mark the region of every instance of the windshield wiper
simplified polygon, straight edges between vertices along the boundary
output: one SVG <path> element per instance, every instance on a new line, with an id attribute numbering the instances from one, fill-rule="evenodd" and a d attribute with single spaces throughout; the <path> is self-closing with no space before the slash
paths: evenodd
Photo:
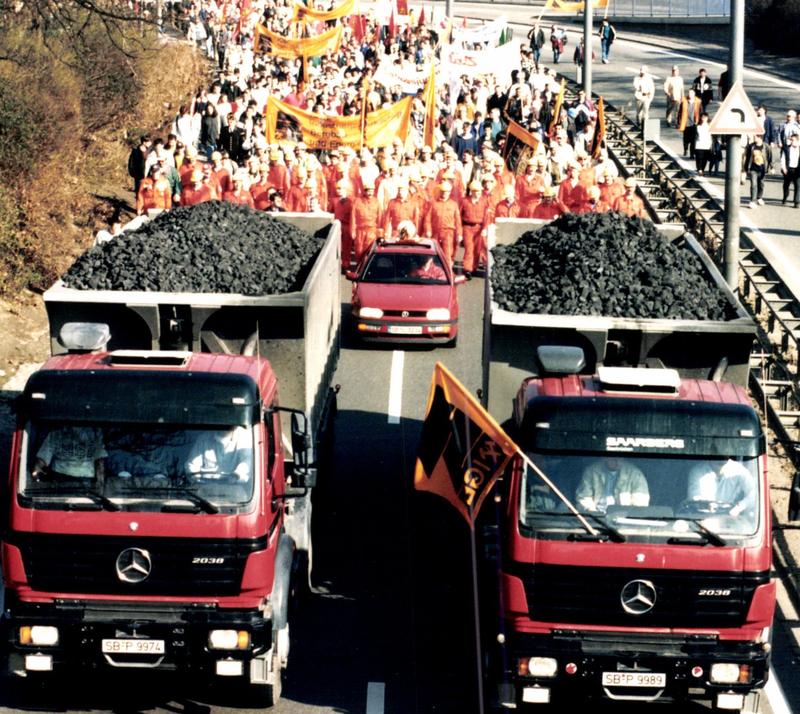
<path id="1" fill-rule="evenodd" d="M 93 505 L 97 505 L 108 511 L 121 511 L 121 506 L 105 496 L 97 492 L 88 490 L 87 491 L 55 490 L 50 489 L 41 491 L 29 489 L 27 495 L 33 498 L 40 498 L 49 499 L 54 498 L 58 499 L 72 497 L 84 497 L 92 501 Z M 81 510 L 81 504 L 67 502 L 63 503 L 68 510 Z"/>
<path id="2" fill-rule="evenodd" d="M 191 502 L 200 508 L 205 512 L 209 514 L 214 514 L 219 513 L 219 508 L 211 502 L 188 489 L 167 489 L 170 493 L 174 493 Z M 169 509 L 169 505 L 165 505 L 163 509 Z"/>
<path id="3" fill-rule="evenodd" d="M 595 513 L 583 513 L 583 515 L 590 518 L 601 527 L 614 543 L 619 543 L 627 542 L 625 536 L 608 522 L 603 516 Z M 584 537 L 580 535 L 580 539 L 584 540 Z M 590 539 L 593 536 L 587 535 Z"/>
<path id="4" fill-rule="evenodd" d="M 704 536 L 705 540 L 699 540 L 677 537 L 670 538 L 667 542 L 670 544 L 698 544 L 702 545 L 709 543 L 718 547 L 723 547 L 727 545 L 727 541 L 716 533 L 705 526 L 700 520 L 696 519 L 683 518 L 681 519 L 690 523 L 695 527 L 695 532 L 699 535 Z"/>

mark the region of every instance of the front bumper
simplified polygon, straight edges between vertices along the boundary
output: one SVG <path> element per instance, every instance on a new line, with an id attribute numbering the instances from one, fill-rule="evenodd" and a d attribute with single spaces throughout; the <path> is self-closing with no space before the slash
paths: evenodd
<path id="1" fill-rule="evenodd" d="M 407 344 L 443 344 L 451 341 L 456 337 L 458 328 L 457 320 L 440 321 L 379 319 L 366 319 L 353 316 L 354 330 L 360 339 L 369 342 L 389 342 Z"/>
<path id="2" fill-rule="evenodd" d="M 9 672 L 21 675 L 112 668 L 130 668 L 227 676 L 248 675 L 250 661 L 267 653 L 272 646 L 272 622 L 258 610 L 225 610 L 212 605 L 123 603 L 119 602 L 61 601 L 54 604 L 16 603 L 6 609 L 10 616 L 3 621 L 3 636 L 7 646 Z M 208 645 L 209 632 L 216 629 L 245 630 L 250 634 L 249 648 L 240 650 L 211 650 Z M 19 643 L 20 626 L 56 626 L 59 633 L 58 643 L 53 646 L 41 646 Z M 119 642 L 116 652 L 103 652 L 103 640 Z"/>
<path id="3" fill-rule="evenodd" d="M 527 704 L 602 697 L 610 699 L 639 701 L 700 699 L 716 701 L 719 695 L 745 695 L 764 686 L 768 677 L 770 654 L 768 645 L 746 641 L 723 641 L 711 635 L 628 635 L 624 633 L 595 633 L 557 632 L 550 635 L 516 634 L 508 638 L 507 646 L 498 653 L 503 664 L 494 670 L 500 675 L 499 698 L 508 707 Z M 720 684 L 710 682 L 711 664 L 728 663 L 750 666 L 750 678 L 746 683 Z M 544 657 L 557 659 L 555 677 L 538 677 L 520 674 L 516 666 L 519 658 Z"/>

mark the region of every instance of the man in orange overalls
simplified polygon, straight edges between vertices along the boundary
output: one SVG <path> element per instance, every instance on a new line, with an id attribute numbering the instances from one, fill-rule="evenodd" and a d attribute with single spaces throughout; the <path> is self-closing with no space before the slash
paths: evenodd
<path id="1" fill-rule="evenodd" d="M 355 256 L 356 263 L 359 263 L 371 245 L 376 240 L 380 216 L 380 210 L 375 193 L 375 185 L 373 181 L 365 181 L 362 186 L 364 195 L 358 197 L 354 200 L 351 215 L 351 234 L 354 240 Z"/>
<path id="2" fill-rule="evenodd" d="M 344 178 L 338 181 L 335 186 L 335 197 L 333 201 L 332 212 L 335 219 L 340 221 L 341 225 L 341 259 L 343 272 L 350 270 L 351 266 L 353 247 L 353 238 L 351 222 L 351 216 L 353 209 L 353 200 L 348 194 L 350 187 L 350 183 L 348 179 Z"/>
<path id="3" fill-rule="evenodd" d="M 391 241 L 397 233 L 401 222 L 407 220 L 412 222 L 415 228 L 419 223 L 419 205 L 417 201 L 411 199 L 409 192 L 409 186 L 402 178 L 397 185 L 398 196 L 389 201 L 386 209 L 384 213 L 383 226 L 383 236 L 385 241 Z"/>
<path id="4" fill-rule="evenodd" d="M 191 182 L 189 186 L 183 189 L 181 196 L 181 202 L 183 206 L 190 206 L 209 201 L 214 200 L 213 189 L 204 182 L 204 175 L 202 169 L 196 169 L 191 172 L 190 178 Z"/>
<path id="5" fill-rule="evenodd" d="M 245 175 L 237 170 L 231 178 L 232 189 L 223 193 L 222 200 L 240 205 L 245 205 L 254 208 L 254 201 L 250 192 L 244 188 Z"/>
<path id="6" fill-rule="evenodd" d="M 461 219 L 464 245 L 463 272 L 468 276 L 475 271 L 478 263 L 485 262 L 484 256 L 489 219 L 489 199 L 482 194 L 481 184 L 477 181 L 472 181 L 468 187 L 468 197 L 461 202 Z"/>
<path id="7" fill-rule="evenodd" d="M 431 204 L 425 220 L 425 228 L 424 233 L 427 238 L 434 238 L 438 241 L 451 268 L 453 264 L 455 251 L 462 238 L 462 229 L 459 206 L 451 197 L 452 185 L 445 181 L 439 185 L 440 194 L 438 199 Z"/>
<path id="8" fill-rule="evenodd" d="M 152 209 L 162 209 L 166 210 L 172 208 L 172 194 L 170 185 L 159 165 L 155 165 L 151 167 L 149 176 L 141 181 L 136 202 L 136 211 L 137 215 L 141 215 Z"/>
<path id="9" fill-rule="evenodd" d="M 613 205 L 614 210 L 631 217 L 647 218 L 647 214 L 642 199 L 636 195 L 637 180 L 633 177 L 628 177 L 625 181 L 625 192 L 622 196 L 618 197 Z"/>

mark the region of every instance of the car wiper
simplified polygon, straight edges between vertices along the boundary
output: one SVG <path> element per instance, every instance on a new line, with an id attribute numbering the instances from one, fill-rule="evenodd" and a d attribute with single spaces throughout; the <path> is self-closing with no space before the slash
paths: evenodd
<path id="1" fill-rule="evenodd" d="M 618 543 L 626 542 L 626 539 L 624 535 L 610 524 L 603 516 L 595 513 L 584 513 L 583 515 L 591 519 L 600 526 L 613 542 Z M 597 539 L 590 534 L 581 534 L 575 538 L 582 540 L 591 539 Z"/>
<path id="2" fill-rule="evenodd" d="M 169 493 L 174 493 L 198 506 L 207 513 L 212 514 L 219 513 L 219 508 L 211 502 L 188 489 L 168 489 Z"/>
<path id="3" fill-rule="evenodd" d="M 703 536 L 705 540 L 699 540 L 677 537 L 670 538 L 667 542 L 670 544 L 698 544 L 702 545 L 709 543 L 718 547 L 723 547 L 727 545 L 727 541 L 713 531 L 708 528 L 698 519 L 694 519 L 682 518 L 681 520 L 687 521 L 693 525 L 697 534 Z"/>
<path id="4" fill-rule="evenodd" d="M 105 496 L 97 492 L 93 491 L 54 490 L 50 489 L 41 491 L 29 489 L 27 495 L 32 498 L 57 499 L 72 497 L 84 497 L 92 501 L 92 505 L 99 506 L 108 511 L 121 511 L 121 506 Z M 68 510 L 81 510 L 83 504 L 77 504 L 73 502 L 65 502 L 64 505 Z"/>

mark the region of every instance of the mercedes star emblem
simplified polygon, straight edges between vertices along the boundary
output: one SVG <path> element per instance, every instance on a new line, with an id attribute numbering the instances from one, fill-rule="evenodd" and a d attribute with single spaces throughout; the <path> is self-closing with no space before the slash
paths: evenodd
<path id="1" fill-rule="evenodd" d="M 150 555 L 148 551 L 137 548 L 129 548 L 121 552 L 116 560 L 116 572 L 119 580 L 129 583 L 139 583 L 143 581 L 150 575 L 152 568 L 152 563 Z"/>
<path id="2" fill-rule="evenodd" d="M 627 612 L 633 615 L 642 615 L 651 611 L 655 605 L 657 596 L 656 589 L 652 582 L 644 580 L 635 580 L 627 583 L 622 589 L 620 599 L 623 609 Z"/>

